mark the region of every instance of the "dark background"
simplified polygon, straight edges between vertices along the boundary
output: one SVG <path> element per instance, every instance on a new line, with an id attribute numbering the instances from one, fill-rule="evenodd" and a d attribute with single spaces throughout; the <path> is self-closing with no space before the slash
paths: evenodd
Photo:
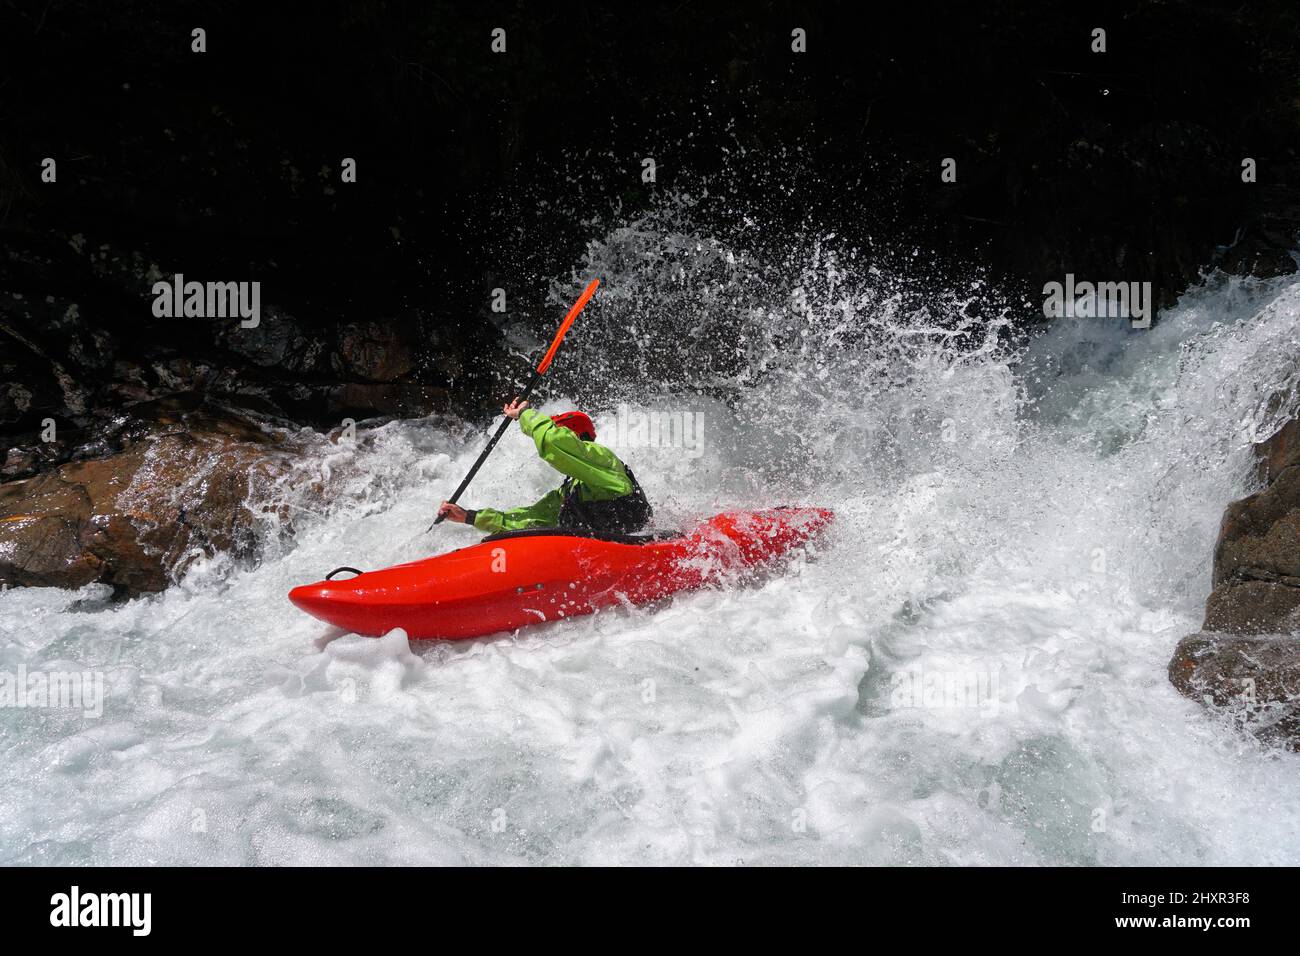
<path id="1" fill-rule="evenodd" d="M 513 313 L 553 326 L 558 310 L 546 301 L 549 279 L 570 273 L 591 235 L 584 216 L 651 208 L 667 190 L 710 184 L 719 220 L 759 210 L 765 230 L 827 229 L 849 242 L 885 235 L 955 269 L 974 264 L 1025 301 L 1063 273 L 1152 282 L 1165 305 L 1209 266 L 1258 275 L 1289 273 L 1300 218 L 1300 7 L 1293 2 L 1088 4 L 1086 9 L 1031 3 L 570 3 L 333 2 L 302 4 L 11 1 L 0 12 L 0 442 L 9 479 L 114 448 L 127 422 L 157 414 L 158 402 L 226 402 L 267 418 L 335 426 L 343 415 L 490 414 L 511 362 L 488 308 L 491 288 L 507 288 Z M 263 324 L 257 335 L 231 335 L 230 324 L 153 319 L 149 266 L 166 277 L 263 282 Z M 59 422 L 59 442 L 37 443 L 41 420 Z M 339 182 L 342 157 L 358 160 L 358 183 Z M 43 157 L 58 160 L 58 183 L 39 182 Z M 641 157 L 657 159 L 658 183 L 641 183 Z M 1092 27 L 1106 28 L 1108 53 L 1090 53 Z M 1241 183 L 1241 159 L 1257 159 L 1259 183 Z M 507 29 L 507 53 L 490 53 L 490 30 Z M 940 182 L 939 162 L 957 159 L 958 183 Z M 207 29 L 207 53 L 191 53 L 191 28 Z M 790 31 L 807 29 L 808 53 L 792 54 Z"/>

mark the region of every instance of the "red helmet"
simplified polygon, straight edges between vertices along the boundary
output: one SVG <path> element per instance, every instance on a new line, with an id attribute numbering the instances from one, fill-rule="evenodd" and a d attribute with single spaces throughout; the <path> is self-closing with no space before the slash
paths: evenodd
<path id="1" fill-rule="evenodd" d="M 594 425 L 589 416 L 580 411 L 571 411 L 562 414 L 551 416 L 551 420 L 557 425 L 571 430 L 584 440 L 591 441 L 595 439 L 596 433 Z"/>

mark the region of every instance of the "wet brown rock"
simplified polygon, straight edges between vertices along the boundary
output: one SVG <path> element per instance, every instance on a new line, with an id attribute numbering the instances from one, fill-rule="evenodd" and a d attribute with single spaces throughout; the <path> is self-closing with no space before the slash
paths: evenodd
<path id="1" fill-rule="evenodd" d="M 1243 580 L 1215 590 L 1207 601 L 1204 629 L 1211 631 L 1242 634 L 1288 633 L 1300 631 L 1300 582 L 1283 583 L 1264 580 Z"/>
<path id="2" fill-rule="evenodd" d="M 1203 632 L 1186 636 L 1178 645 L 1168 668 L 1169 681 L 1185 696 L 1217 708 L 1264 741 L 1300 750 L 1300 640 L 1283 637 L 1243 637 Z"/>
<path id="3" fill-rule="evenodd" d="M 1267 633 L 1300 630 L 1296 616 L 1300 605 L 1300 460 L 1296 425 L 1294 421 L 1256 449 L 1268 484 L 1263 491 L 1233 503 L 1226 510 L 1216 545 L 1213 576 L 1214 590 L 1207 604 L 1205 630 L 1239 633 Z"/>
<path id="4" fill-rule="evenodd" d="M 0 585 L 74 587 L 102 581 L 131 596 L 163 590 L 199 556 L 225 552 L 242 558 L 256 551 L 257 492 L 289 469 L 294 456 L 282 439 L 238 415 L 207 407 L 161 407 L 152 410 L 155 418 L 143 435 L 126 436 L 122 450 L 102 457 L 65 463 L 54 471 L 0 485 Z"/>
<path id="5" fill-rule="evenodd" d="M 1276 479 L 1287 468 L 1300 464 L 1300 418 L 1289 422 L 1279 431 L 1266 441 L 1256 447 L 1261 465 L 1261 479 L 1268 484 Z"/>
<path id="6" fill-rule="evenodd" d="M 1203 632 L 1183 638 L 1177 648 L 1168 670 L 1170 682 L 1184 695 L 1220 710 L 1264 741 L 1300 750 L 1300 422 L 1294 420 L 1256 448 L 1264 490 L 1233 503 L 1226 509 L 1215 550 L 1212 593 L 1207 601 Z"/>

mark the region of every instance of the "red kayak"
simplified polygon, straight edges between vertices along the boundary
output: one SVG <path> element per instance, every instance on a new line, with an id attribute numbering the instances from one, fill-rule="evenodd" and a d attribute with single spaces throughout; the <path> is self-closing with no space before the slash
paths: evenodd
<path id="1" fill-rule="evenodd" d="M 784 555 L 817 537 L 833 520 L 833 511 L 817 508 L 779 508 L 753 512 L 729 512 L 713 517 L 686 534 L 608 535 L 556 528 L 501 533 L 450 553 L 338 580 L 327 580 L 294 588 L 288 596 L 297 607 L 320 619 L 358 634 L 380 636 L 400 626 L 410 638 L 455 639 L 478 637 L 543 622 L 590 614 L 601 608 L 621 604 L 646 605 L 680 591 L 743 580 L 745 572 L 773 565 Z"/>

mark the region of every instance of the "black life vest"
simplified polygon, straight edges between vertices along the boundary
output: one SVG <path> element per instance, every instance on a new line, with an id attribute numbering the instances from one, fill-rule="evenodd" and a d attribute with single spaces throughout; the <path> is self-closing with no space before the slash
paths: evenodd
<path id="1" fill-rule="evenodd" d="M 653 511 L 642 489 L 630 468 L 625 465 L 626 474 L 632 485 L 631 491 L 619 497 L 606 500 L 581 500 L 579 493 L 580 484 L 574 478 L 566 478 L 560 489 L 564 496 L 557 522 L 558 526 L 577 528 L 599 532 L 631 534 L 643 531 L 652 519 Z"/>

